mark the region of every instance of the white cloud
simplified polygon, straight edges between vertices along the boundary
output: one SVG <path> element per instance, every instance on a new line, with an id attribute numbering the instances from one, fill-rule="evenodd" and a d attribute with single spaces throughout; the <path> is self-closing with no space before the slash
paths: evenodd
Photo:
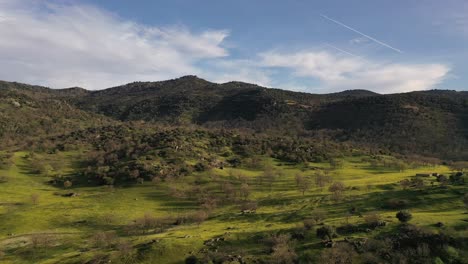
<path id="1" fill-rule="evenodd" d="M 75 4 L 58 4 L 50 1 L 22 0 L 0 0 L 0 79 L 45 85 L 58 88 L 74 86 L 79 86 L 91 89 L 100 89 L 135 81 L 152 81 L 169 79 L 189 74 L 194 74 L 215 82 L 240 81 L 255 83 L 264 86 L 312 92 L 326 92 L 350 89 L 368 89 L 385 93 L 427 89 L 432 88 L 447 76 L 450 67 L 440 64 L 423 64 L 371 62 L 351 56 L 344 52 L 335 53 L 317 50 L 293 52 L 282 52 L 272 51 L 261 53 L 251 58 L 231 57 L 223 42 L 230 33 L 226 30 L 211 30 L 195 33 L 183 26 L 157 27 L 139 24 L 122 18 L 94 6 Z M 306 79 L 310 79 L 312 87 L 308 89 Z"/>
<path id="2" fill-rule="evenodd" d="M 223 59 L 212 62 L 211 68 L 204 71 L 201 75 L 206 78 L 214 82 L 223 83 L 233 81 L 239 81 L 256 84 L 261 86 L 270 87 L 273 85 L 272 75 L 271 71 L 262 67 L 256 62 L 252 60 L 243 60 L 239 59 L 235 60 L 229 60 Z"/>
<path id="3" fill-rule="evenodd" d="M 322 51 L 300 51 L 302 52 L 291 53 L 269 52 L 261 54 L 262 64 L 266 67 L 272 67 L 289 68 L 298 76 L 318 79 L 326 90 L 331 91 L 336 91 L 350 89 L 367 89 L 378 92 L 385 93 L 403 92 L 428 89 L 432 88 L 443 80 L 450 70 L 448 66 L 441 64 L 389 64 L 366 61 L 355 57 L 345 57 Z"/>
<path id="4" fill-rule="evenodd" d="M 229 33 L 224 30 L 211 30 L 196 34 L 181 26 L 164 28 L 146 26 L 122 19 L 113 14 L 92 6 L 78 5 L 39 4 L 39 2 L 18 0 L 0 0 L 0 37 L 0 79 L 48 85 L 54 87 L 65 87 L 77 85 L 93 89 L 103 88 L 137 80 L 158 80 L 176 77 L 187 74 L 196 74 L 200 72 L 194 65 L 201 60 L 225 57 L 229 53 L 220 45 Z"/>

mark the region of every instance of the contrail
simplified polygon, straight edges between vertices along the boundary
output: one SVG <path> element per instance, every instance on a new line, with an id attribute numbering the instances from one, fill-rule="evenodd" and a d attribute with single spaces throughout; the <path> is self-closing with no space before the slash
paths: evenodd
<path id="1" fill-rule="evenodd" d="M 367 60 L 360 56 L 359 56 L 347 51 L 339 48 L 335 46 L 328 43 L 325 43 L 325 45 L 326 45 L 341 52 L 349 55 L 360 59 L 365 61 Z"/>
<path id="2" fill-rule="evenodd" d="M 404 53 L 399 49 L 395 48 L 383 42 L 376 39 L 357 30 L 340 22 L 329 17 L 325 15 L 321 14 L 320 15 L 320 16 L 339 25 L 344 27 L 367 38 L 381 45 L 391 49 L 397 52 L 402 53 Z"/>

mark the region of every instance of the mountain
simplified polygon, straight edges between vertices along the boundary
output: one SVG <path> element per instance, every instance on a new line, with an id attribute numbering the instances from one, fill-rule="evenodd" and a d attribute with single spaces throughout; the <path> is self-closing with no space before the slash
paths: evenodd
<path id="1" fill-rule="evenodd" d="M 56 90 L 38 86 L 34 86 L 16 83 L 0 82 L 0 138 L 3 144 L 16 143 L 20 143 L 25 144 L 28 138 L 44 135 L 48 135 L 61 134 L 66 132 L 89 127 L 94 127 L 116 122 L 108 117 L 82 110 L 76 107 L 64 98 L 72 98 L 82 96 L 89 91 L 79 88 Z"/>
<path id="2" fill-rule="evenodd" d="M 452 159 L 468 159 L 468 92 L 436 90 L 397 94 L 382 95 L 364 90 L 352 90 L 329 94 L 311 94 L 268 88 L 242 82 L 212 83 L 194 76 L 186 76 L 176 79 L 157 82 L 137 82 L 98 91 L 88 91 L 81 88 L 74 88 L 55 90 L 42 87 L 3 82 L 0 85 L 0 92 L 2 103 L 2 112 L 15 110 L 11 97 L 22 105 L 18 98 L 22 98 L 36 106 L 34 113 L 39 119 L 56 120 L 61 126 L 70 127 L 83 122 L 80 116 L 86 116 L 87 124 L 103 122 L 105 116 L 119 122 L 140 121 L 170 125 L 195 125 L 219 128 L 249 129 L 257 132 L 293 135 L 307 137 L 322 137 L 341 142 L 351 142 L 362 145 L 387 149 L 391 151 L 407 154 L 417 154 Z M 3 123 L 8 123 L 8 119 L 4 116 Z M 42 124 L 33 121 L 31 126 Z M 26 118 L 34 119 L 34 115 Z"/>

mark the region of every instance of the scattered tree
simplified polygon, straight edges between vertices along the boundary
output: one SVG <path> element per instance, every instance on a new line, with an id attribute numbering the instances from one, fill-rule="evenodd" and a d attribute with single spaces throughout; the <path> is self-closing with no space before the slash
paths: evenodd
<path id="1" fill-rule="evenodd" d="M 193 215 L 193 219 L 194 221 L 198 226 L 207 219 L 209 215 L 208 214 L 207 212 L 203 210 L 199 210 Z"/>
<path id="2" fill-rule="evenodd" d="M 251 192 L 250 187 L 247 183 L 243 183 L 240 187 L 240 195 L 245 199 L 243 200 L 247 200 Z"/>
<path id="3" fill-rule="evenodd" d="M 400 222 L 405 223 L 411 220 L 412 216 L 412 215 L 409 211 L 405 210 L 401 210 L 403 211 L 399 211 L 396 215 L 396 217 Z"/>
<path id="4" fill-rule="evenodd" d="M 31 198 L 32 203 L 35 205 L 37 205 L 39 203 L 40 195 L 36 193 L 33 193 L 30 198 Z"/>
<path id="5" fill-rule="evenodd" d="M 464 198 L 463 196 L 463 201 L 466 208 L 468 209 L 468 193 L 465 193 Z"/>
<path id="6" fill-rule="evenodd" d="M 63 184 L 64 188 L 70 188 L 72 186 L 72 182 L 69 180 L 65 180 Z"/>
<path id="7" fill-rule="evenodd" d="M 342 197 L 342 195 L 346 188 L 343 182 L 335 182 L 329 187 L 329 191 L 333 193 L 333 199 L 336 200 L 340 200 Z"/>
<path id="8" fill-rule="evenodd" d="M 332 241 L 333 237 L 336 235 L 336 231 L 335 230 L 332 226 L 324 225 L 316 230 L 317 237 L 321 238 L 322 239 L 327 239 L 330 241 Z"/>
<path id="9" fill-rule="evenodd" d="M 300 174 L 296 175 L 296 185 L 298 189 L 302 194 L 304 196 L 306 191 L 308 191 L 311 187 L 311 182 L 309 178 L 307 177 L 305 177 Z"/>
<path id="10" fill-rule="evenodd" d="M 352 246 L 346 243 L 338 243 L 335 247 L 329 248 L 324 250 L 321 254 L 320 259 L 320 263 L 325 264 L 350 264 L 355 263 L 354 259 L 357 255 L 357 254 Z"/>

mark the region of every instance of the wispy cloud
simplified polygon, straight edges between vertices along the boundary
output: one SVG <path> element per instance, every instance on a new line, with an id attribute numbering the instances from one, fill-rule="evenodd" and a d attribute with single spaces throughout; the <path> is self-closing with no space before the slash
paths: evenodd
<path id="1" fill-rule="evenodd" d="M 401 53 L 403 52 L 399 49 L 393 47 L 388 44 L 381 41 L 368 35 L 361 32 L 343 23 L 331 18 L 327 16 L 322 14 L 320 16 L 328 20 L 337 24 L 350 30 L 361 35 L 366 38 L 375 42 L 383 46 L 395 51 L 399 53 Z"/>
<path id="2" fill-rule="evenodd" d="M 227 30 L 211 30 L 195 33 L 183 26 L 163 27 L 155 27 L 139 24 L 119 17 L 104 10 L 88 5 L 64 5 L 18 0 L 0 0 L 0 15 L 3 19 L 0 23 L 0 79 L 19 81 L 47 85 L 53 87 L 81 86 L 93 89 L 103 88 L 137 80 L 156 80 L 172 78 L 187 74 L 196 74 L 201 72 L 195 64 L 202 60 L 222 58 L 228 55 L 228 51 L 221 44 L 228 35 Z"/>
<path id="3" fill-rule="evenodd" d="M 259 53 L 246 58 L 241 55 L 231 56 L 224 43 L 229 34 L 228 30 L 207 30 L 196 32 L 182 25 L 165 27 L 159 27 L 140 24 L 123 18 L 92 5 L 72 4 L 56 4 L 61 2 L 18 0 L 0 0 L 0 79 L 45 85 L 58 88 L 74 86 L 80 86 L 90 89 L 100 89 L 135 81 L 150 81 L 163 80 L 189 74 L 195 74 L 215 82 L 242 81 L 272 87 L 313 92 L 328 92 L 349 89 L 368 89 L 384 93 L 428 89 L 433 87 L 446 78 L 450 68 L 442 64 L 385 63 L 368 58 L 364 60 L 351 52 L 332 44 L 327 44 L 329 48 L 322 47 L 309 50 L 292 51 L 288 50 L 281 52 L 274 50 Z"/>
<path id="4" fill-rule="evenodd" d="M 338 91 L 348 89 L 366 89 L 382 93 L 408 92 L 409 91 L 429 89 L 436 85 L 446 78 L 447 74 L 450 70 L 448 66 L 441 64 L 402 64 L 394 63 L 388 64 L 384 63 L 364 61 L 353 57 L 345 56 L 339 56 L 330 52 L 320 51 L 302 51 L 291 53 L 285 53 L 272 51 L 261 54 L 261 63 L 266 67 L 278 67 L 291 69 L 297 76 L 317 79 L 321 82 L 321 86 L 327 91 Z"/>

